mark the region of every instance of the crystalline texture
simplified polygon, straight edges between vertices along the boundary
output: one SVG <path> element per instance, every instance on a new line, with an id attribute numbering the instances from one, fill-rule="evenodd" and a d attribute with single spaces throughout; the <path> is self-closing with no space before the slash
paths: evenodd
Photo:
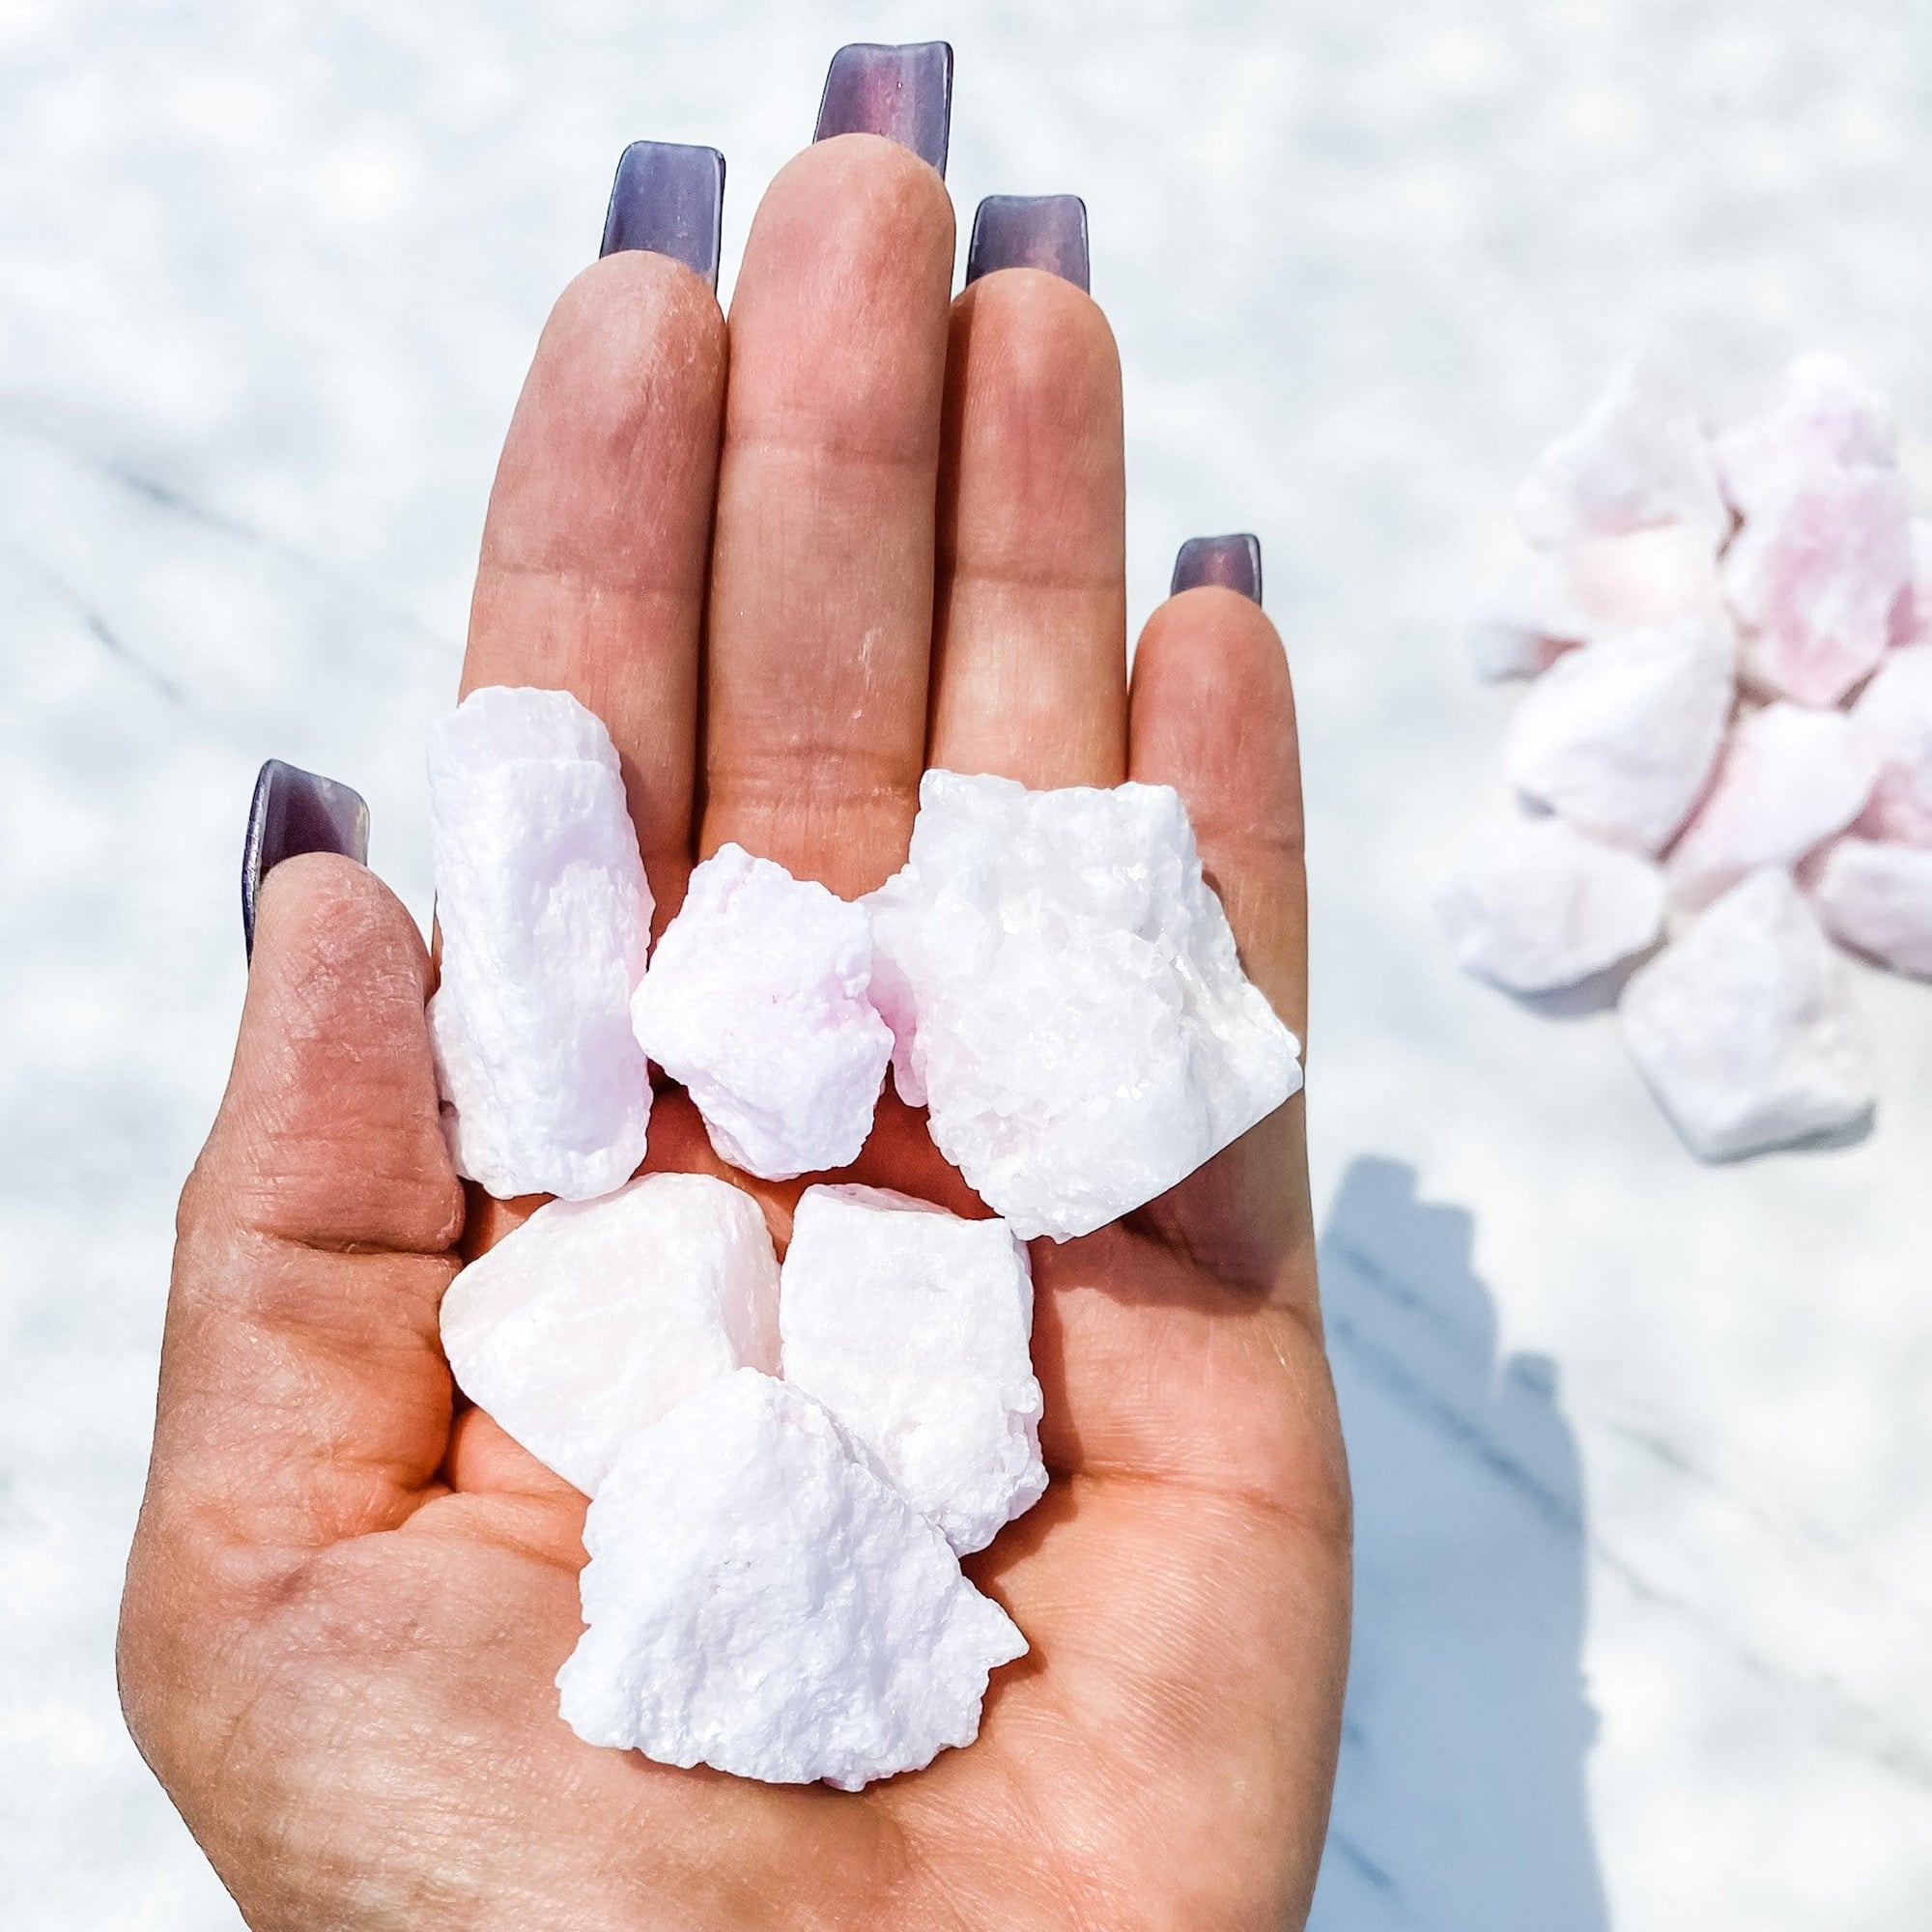
<path id="1" fill-rule="evenodd" d="M 1650 947 L 1661 931 L 1664 901 L 1662 873 L 1650 861 L 1596 842 L 1553 817 L 1506 821 L 1488 830 L 1473 845 L 1456 875 L 1438 898 L 1438 911 L 1463 969 L 1515 992 L 1537 993 L 1575 983 Z"/>
<path id="2" fill-rule="evenodd" d="M 432 846 L 441 938 L 440 984 L 429 1007 L 429 1025 L 444 1104 L 444 1124 L 457 1169 L 500 1198 L 542 1191 L 577 1201 L 610 1192 L 631 1177 L 644 1152 L 650 1099 L 646 1063 L 629 1028 L 629 998 L 644 969 L 652 906 L 613 747 L 597 717 L 562 692 L 494 687 L 477 691 L 431 729 L 429 751 Z"/>
<path id="3" fill-rule="evenodd" d="M 856 1158 L 867 1135 L 892 1047 L 892 1032 L 871 1004 L 872 940 L 865 910 L 728 843 L 694 870 L 683 906 L 663 936 L 630 1009 L 637 1037 L 651 1059 L 688 1088 L 721 1157 L 751 1173 L 773 1179 L 844 1166 Z"/>
<path id="4" fill-rule="evenodd" d="M 762 1214 L 752 1198 L 723 1180 L 696 1175 L 652 1174 L 602 1200 L 584 1204 L 551 1203 L 459 1273 L 443 1299 L 440 1318 L 442 1343 L 459 1388 L 538 1459 L 586 1493 L 596 1493 L 625 1441 L 701 1386 L 745 1366 L 777 1371 L 779 1269 Z"/>
<path id="5" fill-rule="evenodd" d="M 1822 468 L 1867 466 L 1889 469 L 1895 462 L 1896 436 L 1890 401 L 1868 384 L 1842 358 L 1828 353 L 1814 353 L 1796 359 L 1787 369 L 1778 402 L 1768 414 L 1719 436 L 1715 445 L 1719 472 L 1728 499 L 1747 518 L 1764 514 Z"/>
<path id="6" fill-rule="evenodd" d="M 1727 741 L 1709 792 L 1670 855 L 1667 870 L 1674 895 L 1690 906 L 1707 903 L 1762 865 L 1793 866 L 1806 853 L 1849 825 L 1864 807 L 1877 774 L 1877 759 L 1851 720 L 1840 713 L 1816 711 L 1777 702 L 1740 721 Z"/>
<path id="7" fill-rule="evenodd" d="M 923 779 L 908 865 L 869 897 L 876 952 L 874 998 L 895 1032 L 895 1077 L 902 1097 L 926 1100 L 934 1142 L 1021 1238 L 1084 1235 L 1170 1188 L 1299 1089 L 1298 1044 L 1241 971 L 1226 916 L 1204 877 L 1185 810 L 1171 787 L 1142 784 L 1033 792 L 1006 780 L 931 770 Z"/>
<path id="8" fill-rule="evenodd" d="M 1653 357 L 1635 355 L 1620 364 L 1606 392 L 1577 426 L 1540 453 L 1516 493 L 1517 522 L 1533 545 L 1552 548 L 1589 537 L 1612 536 L 1672 524 L 1690 526 L 1713 551 L 1724 540 L 1732 519 L 1720 494 L 1708 440 L 1675 376 Z"/>
<path id="9" fill-rule="evenodd" d="M 1625 1039 L 1638 1068 L 1692 1151 L 1705 1159 L 1725 1159 L 1794 1144 L 1859 1122 L 1873 1104 L 1874 1083 L 1869 1050 L 1847 990 L 1841 964 L 1787 873 L 1769 867 L 1748 877 L 1708 909 L 1684 937 L 1635 973 L 1619 1003 Z"/>
<path id="10" fill-rule="evenodd" d="M 1825 856 L 1813 888 L 1813 903 L 1826 928 L 1842 943 L 1898 972 L 1932 980 L 1932 850 L 1847 838 L 1834 844 Z"/>
<path id="11" fill-rule="evenodd" d="M 1889 641 L 1894 610 L 1910 585 L 1912 565 L 1909 505 L 1903 480 L 1890 469 L 1820 467 L 1769 507 L 1749 519 L 1724 556 L 1723 575 L 1727 599 L 1745 634 L 1744 662 L 1752 682 L 1768 692 L 1815 707 L 1833 706 L 1882 661 Z"/>
<path id="12" fill-rule="evenodd" d="M 581 1589 L 586 1632 L 557 1676 L 562 1716 L 586 1743 L 638 1749 L 665 1764 L 712 1767 L 770 1782 L 828 1781 L 847 1790 L 928 1763 L 939 1750 L 974 1740 L 990 1669 L 1026 1653 L 1026 1641 L 1005 1613 L 965 1579 L 945 1538 L 863 1459 L 826 1409 L 791 1386 L 747 1370 L 708 1386 L 630 1442 L 588 1511 Z"/>
<path id="13" fill-rule="evenodd" d="M 1526 692 L 1509 722 L 1502 746 L 1505 768 L 1514 786 L 1596 837 L 1644 852 L 1658 852 L 1683 822 L 1696 800 L 1718 752 L 1733 697 L 1733 643 L 1723 624 L 1694 619 L 1605 637 L 1564 656 Z"/>
<path id="14" fill-rule="evenodd" d="M 1916 645 L 1891 653 L 1855 703 L 1851 716 L 1879 759 L 1878 777 L 1869 801 L 1855 829 L 1864 837 L 1932 849 L 1932 645 Z"/>
<path id="15" fill-rule="evenodd" d="M 1037 1502 L 1048 1485 L 1037 1439 L 1042 1399 L 1030 1360 L 1033 1293 L 1026 1249 L 1001 1220 L 966 1220 L 900 1194 L 860 1185 L 810 1187 L 799 1202 L 782 1273 L 780 1315 L 785 1377 L 826 1406 L 845 1429 L 865 1445 L 898 1489 L 963 1554 L 983 1548 L 1009 1521 Z"/>

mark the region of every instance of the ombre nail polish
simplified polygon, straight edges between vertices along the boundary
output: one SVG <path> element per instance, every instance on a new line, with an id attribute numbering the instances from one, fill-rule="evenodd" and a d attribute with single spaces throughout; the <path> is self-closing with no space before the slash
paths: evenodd
<path id="1" fill-rule="evenodd" d="M 620 156 L 608 208 L 599 256 L 629 250 L 662 253 L 684 263 L 716 289 L 719 275 L 725 163 L 722 152 L 709 147 L 637 140 Z"/>
<path id="2" fill-rule="evenodd" d="M 369 811 L 361 796 L 346 785 L 272 758 L 264 764 L 256 782 L 245 834 L 241 884 L 245 946 L 251 956 L 257 898 L 263 878 L 283 860 L 309 852 L 331 852 L 367 864 Z"/>
<path id="3" fill-rule="evenodd" d="M 1170 595 L 1206 584 L 1219 584 L 1262 604 L 1262 564 L 1259 538 L 1249 532 L 1191 538 L 1182 544 L 1177 555 L 1170 588 Z"/>
<path id="4" fill-rule="evenodd" d="M 813 140 L 853 132 L 868 132 L 888 137 L 922 156 L 944 176 L 949 143 L 953 49 L 945 41 L 903 44 L 853 43 L 840 47 L 830 62 Z"/>
<path id="5" fill-rule="evenodd" d="M 992 195 L 981 200 L 975 214 L 966 271 L 968 284 L 983 274 L 1009 268 L 1034 268 L 1050 272 L 1087 292 L 1090 287 L 1090 257 L 1087 211 L 1083 200 L 1074 194 L 1035 196 Z"/>

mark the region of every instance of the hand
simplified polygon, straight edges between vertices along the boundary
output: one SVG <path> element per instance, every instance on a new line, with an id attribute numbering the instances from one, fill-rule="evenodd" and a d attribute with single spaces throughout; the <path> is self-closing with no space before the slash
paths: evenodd
<path id="1" fill-rule="evenodd" d="M 441 1143 L 423 1013 L 433 967 L 403 906 L 349 859 L 305 855 L 263 882 L 240 1044 L 221 1114 L 183 1198 L 152 1474 L 128 1574 L 119 1662 L 133 1736 L 256 1928 L 1029 1927 L 1276 1927 L 1305 1915 L 1322 1840 L 1347 1658 L 1349 1500 L 1319 1321 L 1299 1098 L 1151 1208 L 1081 1241 L 1034 1244 L 1047 1497 L 965 1567 L 1026 1632 L 1032 1654 L 994 1676 L 979 1743 L 859 1794 L 758 1784 L 582 1745 L 560 1720 L 553 1678 L 577 1639 L 582 1500 L 454 1395 L 438 1341 L 438 1303 L 459 1264 L 520 1211 L 464 1198 Z M 696 857 L 731 838 L 851 896 L 902 862 L 924 765 L 1004 773 L 1037 786 L 1151 780 L 1180 788 L 1251 974 L 1297 1033 L 1304 1022 L 1304 885 L 1293 703 L 1280 641 L 1256 603 L 1226 587 L 1189 589 L 1155 611 L 1126 677 L 1120 364 L 1101 311 L 1071 283 L 1034 269 L 988 273 L 949 303 L 954 218 L 940 176 L 903 147 L 857 133 L 814 145 L 783 169 L 757 213 L 727 327 L 704 282 L 664 254 L 611 254 L 570 286 L 546 328 L 496 478 L 464 680 L 568 687 L 611 724 L 663 923 Z M 857 1177 L 971 1209 L 974 1200 L 889 1090 Z M 647 1166 L 722 1171 L 682 1095 L 660 1095 Z M 796 1188 L 756 1187 L 782 1240 Z"/>

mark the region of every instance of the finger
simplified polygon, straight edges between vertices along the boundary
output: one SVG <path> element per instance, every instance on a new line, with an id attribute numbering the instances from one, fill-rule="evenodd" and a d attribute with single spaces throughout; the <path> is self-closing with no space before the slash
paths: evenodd
<path id="1" fill-rule="evenodd" d="M 726 353 L 723 321 L 707 283 L 669 254 L 628 248 L 603 258 L 567 288 L 546 327 L 508 434 L 486 519 L 462 690 L 497 683 L 566 689 L 606 721 L 621 758 L 630 803 L 662 926 L 680 904 L 692 845 L 700 631 Z M 635 239 L 639 214 L 632 204 L 622 233 Z M 696 220 L 682 202 L 678 218 L 689 228 Z"/>
<path id="2" fill-rule="evenodd" d="M 235 1064 L 213 1133 L 183 1196 L 144 1534 L 301 1551 L 404 1520 L 429 1491 L 446 1445 L 452 1390 L 438 1340 L 438 1305 L 454 1269 L 463 1201 L 441 1136 L 424 1013 L 430 962 L 410 915 L 373 874 L 342 857 L 310 855 L 277 866 L 257 895 L 254 951 Z"/>
<path id="3" fill-rule="evenodd" d="M 954 304 L 951 331 L 939 526 L 939 603 L 928 759 L 937 768 L 999 774 L 1035 786 L 1119 783 L 1126 763 L 1124 478 L 1120 361 L 1106 320 L 1086 293 L 1084 213 L 1075 197 L 1047 197 L 1018 206 L 1006 197 L 1000 219 L 989 221 L 985 203 L 975 225 L 974 279 Z M 1004 259 L 1031 253 L 1053 253 L 1058 270 L 1000 267 Z M 1047 247 L 1071 210 L 1079 215 L 1077 236 L 1057 251 Z"/>
<path id="4" fill-rule="evenodd" d="M 741 268 L 730 318 L 731 370 L 726 401 L 709 613 L 702 852 L 732 839 L 850 897 L 878 884 L 903 861 L 923 760 L 932 609 L 934 504 L 954 227 L 941 177 L 908 150 L 872 134 L 848 134 L 817 143 L 781 171 L 757 213 Z"/>
<path id="5" fill-rule="evenodd" d="M 1254 597 L 1213 582 L 1170 598 L 1148 621 L 1135 655 L 1130 710 L 1130 774 L 1137 781 L 1173 784 L 1186 803 L 1206 872 L 1226 909 L 1244 969 L 1297 1037 L 1306 1037 L 1306 889 L 1298 752 L 1291 678 L 1279 637 L 1259 606 L 1259 550 L 1254 546 Z M 1225 1278 L 1313 1309 L 1312 1215 L 1308 1196 L 1300 1094 L 1148 1210 L 1148 1220 Z"/>

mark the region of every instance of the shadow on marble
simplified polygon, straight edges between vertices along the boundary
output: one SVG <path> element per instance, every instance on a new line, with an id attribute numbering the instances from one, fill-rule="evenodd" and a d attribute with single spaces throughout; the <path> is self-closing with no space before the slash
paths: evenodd
<path id="1" fill-rule="evenodd" d="M 1608 1922 L 1585 1795 L 1584 1763 L 1597 1727 L 1579 1665 L 1586 1608 L 1584 1508 L 1577 1445 L 1560 1407 L 1555 1366 L 1543 1355 L 1497 1356 L 1494 1305 L 1471 1265 L 1473 1225 L 1466 1211 L 1417 1200 L 1412 1170 L 1382 1158 L 1360 1158 L 1346 1175 L 1320 1249 L 1324 1307 L 1355 1495 L 1357 1565 L 1354 1641 L 1334 1811 L 1310 1932 L 1605 1932 Z"/>

